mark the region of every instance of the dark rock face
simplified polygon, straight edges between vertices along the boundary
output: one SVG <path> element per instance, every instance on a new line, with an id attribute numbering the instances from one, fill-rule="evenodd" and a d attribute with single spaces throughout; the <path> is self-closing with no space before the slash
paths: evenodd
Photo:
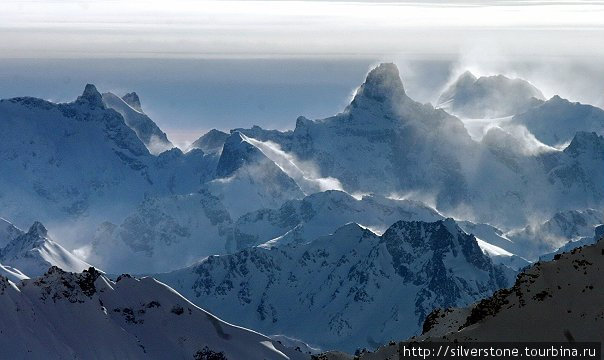
<path id="1" fill-rule="evenodd" d="M 37 286 L 41 288 L 42 300 L 51 300 L 54 302 L 64 299 L 72 303 L 83 303 L 92 297 L 96 292 L 95 282 L 101 274 L 99 271 L 92 267 L 80 273 L 72 273 L 66 272 L 55 266 L 49 269 L 47 273 L 40 277 L 34 280 L 27 280 L 27 282 L 32 281 Z"/>
<path id="2" fill-rule="evenodd" d="M 122 100 L 132 107 L 134 109 L 140 112 L 143 112 L 141 105 L 140 100 L 136 92 L 126 93 L 122 98 Z"/>
<path id="3" fill-rule="evenodd" d="M 259 149 L 244 140 L 240 133 L 234 133 L 225 142 L 220 159 L 217 166 L 216 172 L 216 176 L 221 178 L 230 176 L 237 170 L 246 164 L 252 164 L 265 162 L 266 157 Z"/>

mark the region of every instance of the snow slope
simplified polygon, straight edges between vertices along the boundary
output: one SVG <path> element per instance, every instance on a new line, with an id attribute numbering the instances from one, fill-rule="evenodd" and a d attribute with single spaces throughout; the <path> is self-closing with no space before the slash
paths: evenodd
<path id="1" fill-rule="evenodd" d="M 571 102 L 558 96 L 555 96 L 542 104 L 517 115 L 510 120 L 508 124 L 525 126 L 536 138 L 542 142 L 551 146 L 563 146 L 569 143 L 573 138 L 577 131 L 594 132 L 604 136 L 604 110 L 590 105 Z"/>
<path id="2" fill-rule="evenodd" d="M 217 314 L 223 318 L 266 333 L 287 335 L 323 349 L 342 349 L 350 351 L 363 346 L 376 346 L 393 338 L 402 338 L 417 334 L 424 316 L 436 307 L 467 305 L 508 284 L 503 268 L 495 267 L 479 247 L 474 237 L 465 234 L 452 219 L 431 222 L 396 222 L 381 237 L 355 224 L 344 225 L 333 233 L 306 244 L 295 244 L 266 248 L 257 247 L 243 250 L 231 255 L 210 256 L 194 266 L 173 272 L 155 275 L 199 305 Z"/>
<path id="3" fill-rule="evenodd" d="M 192 143 L 190 147 L 192 149 L 196 148 L 200 149 L 209 154 L 212 153 L 219 155 L 222 151 L 222 149 L 226 140 L 230 135 L 216 129 L 213 129 L 208 132 Z"/>
<path id="4" fill-rule="evenodd" d="M 143 113 L 137 93 L 129 93 L 126 98 L 135 106 L 132 106 L 123 99 L 110 92 L 102 94 L 103 102 L 105 106 L 118 112 L 123 118 L 127 126 L 134 130 L 139 139 L 143 142 L 152 154 L 159 154 L 174 147 L 172 143 L 168 140 L 167 136 L 147 115 Z"/>
<path id="5" fill-rule="evenodd" d="M 120 276 L 115 283 L 92 268 L 81 273 L 69 273 L 54 267 L 39 278 L 27 280 L 17 285 L 0 276 L 0 330 L 3 335 L 0 339 L 3 357 L 12 358 L 34 358 L 57 359 L 75 358 L 130 359 L 247 359 L 251 360 L 286 359 L 307 359 L 302 353 L 287 349 L 269 338 L 255 332 L 226 323 L 191 303 L 170 288 L 151 278 L 136 279 L 126 275 Z"/>
<path id="6" fill-rule="evenodd" d="M 0 251 L 0 261 L 5 267 L 9 266 L 14 270 L 29 277 L 39 276 L 48 270 L 49 267 L 56 266 L 66 271 L 79 272 L 90 267 L 91 265 L 82 260 L 48 237 L 47 229 L 40 222 L 35 222 L 29 229 L 27 233 L 22 234 L 13 239 L 4 247 Z"/>

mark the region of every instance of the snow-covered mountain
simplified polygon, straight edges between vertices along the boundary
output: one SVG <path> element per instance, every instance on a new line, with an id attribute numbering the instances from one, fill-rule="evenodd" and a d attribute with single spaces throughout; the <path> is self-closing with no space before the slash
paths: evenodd
<path id="1" fill-rule="evenodd" d="M 82 95 L 73 103 L 57 104 L 34 98 L 17 98 L 0 101 L 0 174 L 0 211 L 3 217 L 12 219 L 19 226 L 26 226 L 37 220 L 66 229 L 62 235 L 80 238 L 92 237 L 79 231 L 106 220 L 115 221 L 124 217 L 149 194 L 158 195 L 176 193 L 186 193 L 198 190 L 200 185 L 212 178 L 217 161 L 214 156 L 205 156 L 201 150 L 194 150 L 184 154 L 176 148 L 157 156 L 150 154 L 145 145 L 126 123 L 123 116 L 115 110 L 106 107 L 101 95 L 93 85 L 87 85 Z M 133 114 L 137 112 L 118 98 L 124 108 Z"/>
<path id="2" fill-rule="evenodd" d="M 302 117 L 298 118 L 290 145 L 281 148 L 294 153 L 300 160 L 312 161 L 319 167 L 322 176 L 338 179 L 346 191 L 365 193 L 369 192 L 387 195 L 409 191 L 433 193 L 437 203 L 456 204 L 467 195 L 467 186 L 459 159 L 451 149 L 469 149 L 473 144 L 461 121 L 443 111 L 415 102 L 406 95 L 398 70 L 394 64 L 382 64 L 369 72 L 364 83 L 359 87 L 352 101 L 341 114 L 322 120 L 312 121 Z M 439 191 L 444 187 L 452 191 Z"/>
<path id="3" fill-rule="evenodd" d="M 132 92 L 124 95 L 121 99 L 127 104 L 135 110 L 142 113 L 144 112 L 141 105 L 140 99 L 137 93 L 136 92 Z"/>
<path id="4" fill-rule="evenodd" d="M 269 131 L 256 127 L 238 132 L 259 141 L 275 143 L 295 161 L 313 163 L 319 177 L 337 179 L 343 190 L 352 193 L 370 193 L 415 199 L 428 203 L 446 215 L 470 220 L 477 223 L 488 223 L 507 229 L 524 226 L 535 218 L 547 219 L 557 212 L 570 209 L 603 208 L 600 181 L 604 177 L 604 169 L 598 162 L 604 147 L 589 133 L 580 132 L 575 136 L 576 142 L 562 151 L 541 143 L 525 129 L 506 127 L 493 129 L 480 141 L 473 140 L 459 119 L 429 105 L 420 104 L 407 97 L 396 67 L 392 64 L 382 64 L 370 71 L 351 103 L 341 114 L 325 119 L 312 121 L 302 117 L 298 118 L 294 132 Z M 580 144 L 582 155 L 580 159 L 572 148 Z M 582 174 L 595 174 L 590 178 Z M 583 147 L 589 143 L 595 144 L 590 147 Z"/>
<path id="5" fill-rule="evenodd" d="M 441 94 L 437 102 L 437 107 L 442 108 L 456 115 L 466 118 L 498 118 L 515 115 L 524 112 L 534 106 L 539 104 L 545 99 L 541 91 L 525 80 L 519 79 L 511 79 L 502 75 L 477 77 L 467 70 Z"/>
<path id="6" fill-rule="evenodd" d="M 399 220 L 414 221 L 433 221 L 444 219 L 441 215 L 424 204 L 417 201 L 390 199 L 375 195 L 367 195 L 357 199 L 342 191 L 331 190 L 310 195 L 301 200 L 291 200 L 285 203 L 278 209 L 263 209 L 246 214 L 235 221 L 233 235 L 234 249 L 238 250 L 247 247 L 265 243 L 265 246 L 274 246 L 286 244 L 291 242 L 300 243 L 310 242 L 321 236 L 331 234 L 340 227 L 346 224 L 354 222 L 378 234 L 382 234 L 391 225 Z"/>
<path id="7" fill-rule="evenodd" d="M 353 194 L 377 193 L 381 196 L 421 200 L 446 215 L 507 229 L 525 226 L 534 219 L 547 219 L 557 212 L 571 209 L 602 208 L 604 198 L 600 184 L 604 174 L 600 159 L 604 146 L 597 135 L 580 132 L 563 152 L 547 146 L 536 147 L 506 130 L 491 132 L 482 143 L 472 140 L 461 121 L 441 110 L 417 103 L 407 96 L 394 64 L 382 64 L 370 72 L 343 113 L 326 119 L 313 121 L 300 117 L 294 131 L 283 132 L 256 127 L 234 131 L 225 139 L 226 133 L 210 132 L 201 147 L 186 153 L 174 148 L 154 157 L 127 123 L 128 116 L 141 117 L 157 132 L 156 126 L 138 108 L 140 103 L 133 94 L 127 98 L 133 105 L 109 93 L 104 98 L 90 85 L 76 102 L 65 104 L 56 104 L 33 98 L 4 99 L 0 104 L 0 116 L 3 120 L 0 136 L 0 171 L 11 176 L 0 178 L 0 205 L 2 216 L 16 220 L 20 227 L 37 220 L 71 230 L 60 235 L 66 239 L 76 229 L 93 229 L 105 220 L 119 225 L 145 198 L 191 194 L 203 188 L 219 199 L 234 219 L 250 211 L 280 207 L 285 201 L 328 189 L 341 189 Z M 92 234 L 77 231 L 78 238 L 92 238 Z M 228 146 L 227 152 L 220 150 L 224 139 Z M 107 107 L 109 103 L 124 114 Z"/>
<path id="8" fill-rule="evenodd" d="M 202 190 L 192 194 L 148 198 L 118 225 L 108 222 L 101 224 L 98 228 L 90 248 L 86 250 L 88 261 L 112 273 L 128 272 L 133 273 L 166 272 L 188 266 L 209 255 L 232 253 L 245 248 L 260 245 L 267 247 L 279 246 L 291 243 L 308 243 L 321 236 L 331 234 L 342 226 L 354 222 L 378 234 L 382 234 L 390 225 L 399 220 L 412 221 L 435 221 L 445 218 L 427 205 L 416 201 L 386 198 L 376 195 L 367 195 L 356 198 L 344 192 L 332 190 L 309 195 L 300 200 L 288 200 L 279 209 L 265 208 L 247 213 L 237 218 L 232 217 L 220 199 L 206 191 Z M 489 255 L 496 264 L 503 264 L 517 271 L 530 263 L 514 253 L 519 247 L 500 230 L 487 224 L 479 224 L 463 221 L 458 224 L 468 233 L 476 235 L 479 246 Z"/>
<path id="9" fill-rule="evenodd" d="M 556 255 L 564 253 L 569 252 L 577 248 L 588 245 L 591 245 L 595 243 L 604 236 L 604 225 L 597 225 L 594 230 L 594 237 L 586 236 L 580 237 L 570 240 L 562 246 L 555 251 L 547 254 L 542 255 L 539 257 L 539 261 L 551 261 Z"/>
<path id="10" fill-rule="evenodd" d="M 123 97 L 133 104 L 131 105 L 125 100 L 110 92 L 102 94 L 103 102 L 105 106 L 118 112 L 123 118 L 127 126 L 134 130 L 139 139 L 143 142 L 152 154 L 159 154 L 174 147 L 172 143 L 168 140 L 167 136 L 142 110 L 137 93 L 130 93 Z"/>
<path id="11" fill-rule="evenodd" d="M 525 127 L 540 141 L 551 146 L 564 146 L 570 142 L 578 131 L 595 132 L 600 135 L 604 135 L 604 110 L 590 105 L 571 102 L 558 96 L 555 96 L 540 105 L 532 108 L 525 112 L 514 116 L 508 123 L 512 125 L 521 125 Z"/>
<path id="12" fill-rule="evenodd" d="M 121 275 L 114 283 L 93 268 L 77 273 L 71 273 L 52 267 L 43 276 L 16 284 L 0 276 L 0 330 L 3 335 L 0 339 L 3 357 L 12 358 L 34 358 L 57 359 L 75 358 L 162 359 L 248 359 L 252 360 L 287 359 L 296 360 L 307 359 L 308 355 L 289 349 L 261 334 L 229 324 L 194 305 L 167 286 L 151 278 L 136 279 L 128 275 Z"/>
<path id="13" fill-rule="evenodd" d="M 353 223 L 340 228 L 331 235 L 322 237 L 306 244 L 292 244 L 268 248 L 258 247 L 243 250 L 232 255 L 212 256 L 189 268 L 156 276 L 196 303 L 223 318 L 266 333 L 287 335 L 323 348 L 352 350 L 364 346 L 375 346 L 392 338 L 404 338 L 418 333 L 424 316 L 436 307 L 469 304 L 508 284 L 508 278 L 502 267 L 495 267 L 479 247 L 474 237 L 463 232 L 452 219 L 431 222 L 396 222 L 381 237 Z"/>
<path id="14" fill-rule="evenodd" d="M 226 244 L 232 236 L 232 220 L 228 211 L 218 198 L 206 191 L 201 191 L 186 195 L 174 195 L 165 197 L 149 198 L 142 202 L 134 212 L 125 218 L 121 224 L 117 225 L 107 222 L 101 224 L 97 230 L 90 249 L 88 260 L 109 272 L 116 273 L 126 272 L 137 273 L 166 272 L 190 265 L 204 257 L 215 254 L 224 254 L 227 250 Z"/>
<path id="15" fill-rule="evenodd" d="M 604 325 L 601 305 L 604 301 L 604 291 L 599 285 L 604 274 L 604 238 L 595 244 L 579 248 L 567 253 L 557 255 L 552 262 L 538 262 L 520 274 L 512 287 L 497 291 L 491 296 L 467 307 L 457 308 L 437 309 L 428 315 L 423 325 L 423 335 L 409 339 L 414 341 L 461 342 L 604 342 Z M 373 352 L 364 352 L 353 359 L 366 360 L 385 360 L 398 359 L 399 344 L 393 341 Z M 353 356 L 342 353 L 333 352 L 322 355 L 322 359 L 337 360 L 352 360 Z"/>
<path id="16" fill-rule="evenodd" d="M 190 146 L 191 149 L 197 148 L 202 150 L 208 154 L 216 154 L 220 155 L 223 147 L 226 140 L 230 135 L 228 134 L 216 129 L 213 129 L 208 132 L 192 143 Z"/>
<path id="17" fill-rule="evenodd" d="M 542 223 L 532 224 L 522 229 L 508 232 L 505 236 L 514 242 L 514 251 L 519 252 L 528 258 L 535 259 L 541 255 L 558 248 L 571 241 L 576 241 L 582 238 L 589 237 L 593 237 L 595 228 L 599 225 L 604 223 L 604 212 L 592 209 L 581 210 L 573 210 L 556 213 L 552 218 Z"/>
<path id="18" fill-rule="evenodd" d="M 6 267 L 9 267 L 29 277 L 33 277 L 41 275 L 47 271 L 49 267 L 56 266 L 66 271 L 76 272 L 80 272 L 90 267 L 91 265 L 82 260 L 64 248 L 56 242 L 49 238 L 47 230 L 41 223 L 35 222 L 27 232 L 16 237 L 0 250 L 0 263 Z"/>
<path id="19" fill-rule="evenodd" d="M 225 142 L 216 170 L 216 179 L 211 181 L 204 185 L 209 192 L 218 197 L 228 210 L 232 217 L 238 217 L 245 213 L 263 208 L 277 208 L 287 200 L 303 198 L 304 194 L 296 182 L 271 160 L 258 148 L 249 141 L 246 136 L 238 132 L 233 132 Z"/>

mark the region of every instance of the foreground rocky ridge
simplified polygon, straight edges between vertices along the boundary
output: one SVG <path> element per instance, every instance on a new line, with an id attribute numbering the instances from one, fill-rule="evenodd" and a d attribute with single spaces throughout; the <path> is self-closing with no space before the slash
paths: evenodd
<path id="1" fill-rule="evenodd" d="M 191 303 L 170 288 L 151 278 L 136 279 L 128 275 L 123 275 L 113 282 L 93 268 L 80 273 L 69 273 L 53 267 L 41 277 L 22 281 L 17 284 L 0 275 L 0 324 L 2 356 L 12 358 L 34 358 L 57 359 L 73 358 L 184 359 L 308 359 L 307 355 L 287 348 L 258 333 L 226 323 Z"/>

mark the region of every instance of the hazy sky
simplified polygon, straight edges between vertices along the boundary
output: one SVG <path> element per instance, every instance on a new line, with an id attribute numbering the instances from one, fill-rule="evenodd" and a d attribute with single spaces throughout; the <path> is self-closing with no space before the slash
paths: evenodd
<path id="1" fill-rule="evenodd" d="M 140 93 L 144 106 L 156 122 L 178 141 L 191 140 L 205 130 L 215 127 L 224 129 L 255 124 L 276 128 L 292 128 L 297 116 L 322 117 L 331 115 L 341 109 L 370 66 L 380 61 L 393 61 L 398 64 L 410 94 L 422 102 L 433 101 L 450 78 L 468 68 L 479 75 L 499 73 L 526 78 L 541 88 L 547 95 L 560 94 L 573 100 L 604 106 L 604 1 L 408 1 L 294 1 L 80 0 L 0 0 L 0 97 L 31 95 L 59 101 L 73 100 L 87 82 L 95 82 L 100 90 L 121 93 L 134 90 Z"/>
<path id="2" fill-rule="evenodd" d="M 395 54 L 436 55 L 456 53 L 462 50 L 495 42 L 510 54 L 569 55 L 604 54 L 604 48 L 598 42 L 604 28 L 604 1 L 464 1 L 460 2 L 432 1 L 399 2 L 357 1 L 210 1 L 188 0 L 2 0 L 0 15 L 0 50 L 4 57 L 201 57 L 332 56 L 378 56 Z"/>

